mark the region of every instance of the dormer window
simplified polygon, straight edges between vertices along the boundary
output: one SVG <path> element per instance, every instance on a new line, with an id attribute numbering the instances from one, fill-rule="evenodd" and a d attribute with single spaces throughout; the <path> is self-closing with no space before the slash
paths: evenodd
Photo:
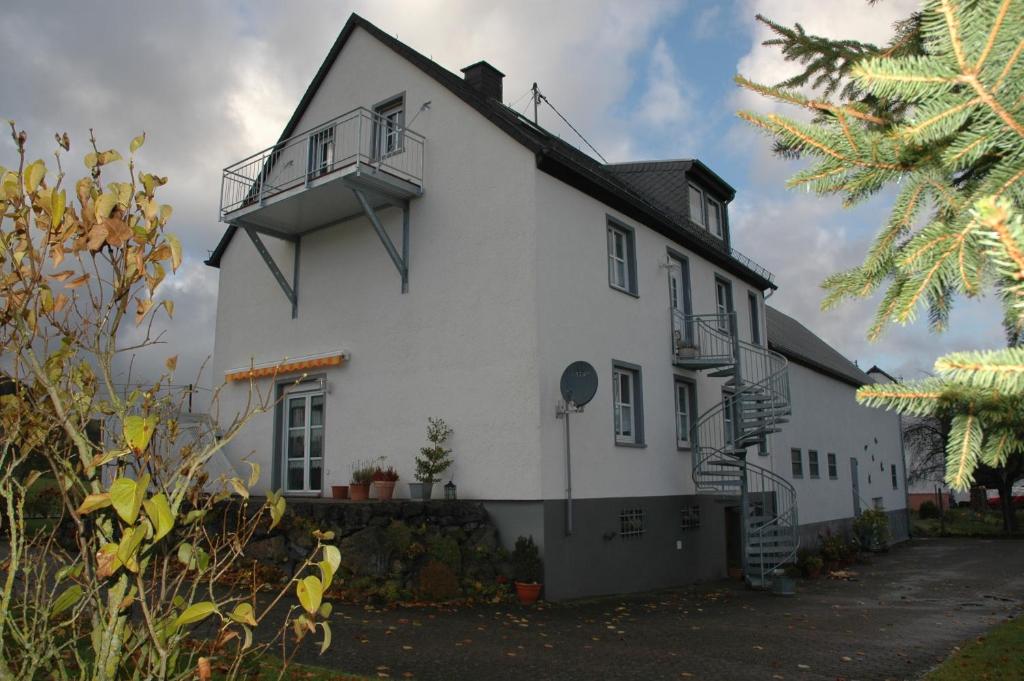
<path id="1" fill-rule="evenodd" d="M 690 217 L 692 221 L 703 227 L 707 227 L 705 215 L 705 201 L 703 191 L 694 185 L 689 184 L 689 201 Z"/>
<path id="2" fill-rule="evenodd" d="M 689 205 L 690 219 L 695 223 L 719 238 L 724 238 L 724 211 L 722 203 L 709 197 L 703 190 L 695 185 L 689 184 Z"/>

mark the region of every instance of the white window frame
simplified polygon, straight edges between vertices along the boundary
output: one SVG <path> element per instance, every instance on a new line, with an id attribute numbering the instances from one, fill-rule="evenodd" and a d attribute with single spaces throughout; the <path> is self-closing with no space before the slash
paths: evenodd
<path id="1" fill-rule="evenodd" d="M 809 479 L 820 479 L 820 465 L 819 454 L 817 450 L 808 450 L 808 468 L 807 470 Z"/>
<path id="2" fill-rule="evenodd" d="M 706 204 L 705 213 L 706 227 L 711 234 L 721 239 L 724 239 L 724 207 L 722 203 L 709 197 L 705 198 Z M 712 205 L 717 211 L 717 219 L 713 225 L 711 218 L 712 213 L 711 209 Z"/>
<path id="3" fill-rule="evenodd" d="M 613 417 L 614 441 L 616 445 L 627 447 L 644 447 L 643 404 L 643 387 L 641 367 L 617 360 L 613 360 L 612 365 Z M 624 376 L 626 380 L 626 394 L 622 394 Z"/>
<path id="4" fill-rule="evenodd" d="M 837 455 L 834 453 L 827 453 L 827 460 L 828 478 L 831 480 L 838 480 L 838 468 Z"/>
<path id="5" fill-rule="evenodd" d="M 729 317 L 734 311 L 734 306 L 731 282 L 720 277 L 715 276 L 715 284 L 716 310 L 719 316 L 719 330 L 727 333 L 731 331 L 729 327 Z"/>
<path id="6" fill-rule="evenodd" d="M 735 407 L 734 392 L 723 391 L 722 396 L 723 432 L 725 444 L 731 447 L 735 445 Z"/>
<path id="7" fill-rule="evenodd" d="M 335 127 L 328 127 L 310 134 L 307 172 L 313 178 L 327 173 L 333 170 L 335 145 Z"/>
<path id="8" fill-rule="evenodd" d="M 398 95 L 374 107 L 374 158 L 381 159 L 404 152 L 405 99 L 404 95 Z"/>
<path id="9" fill-rule="evenodd" d="M 677 449 L 692 449 L 691 431 L 694 424 L 694 387 L 692 383 L 677 376 L 674 383 L 675 418 Z"/>
<path id="10" fill-rule="evenodd" d="M 630 239 L 627 231 L 610 223 L 607 228 L 608 242 L 609 282 L 612 287 L 630 293 L 631 274 L 630 251 Z M 621 282 L 619 278 L 619 266 L 621 266 Z M 621 243 L 621 254 L 617 247 Z"/>
<path id="11" fill-rule="evenodd" d="M 792 477 L 795 479 L 801 479 L 804 477 L 803 454 L 801 449 L 797 448 L 791 448 L 791 467 Z M 796 457 L 794 460 L 794 453 Z"/>
<path id="12" fill-rule="evenodd" d="M 707 230 L 707 211 L 705 203 L 706 196 L 704 191 L 695 184 L 688 183 L 689 191 L 688 195 L 689 207 L 689 219 Z M 694 218 L 694 207 L 695 203 L 699 208 L 700 216 L 699 220 Z M 694 191 L 699 197 L 698 201 L 694 202 Z"/>
<path id="13" fill-rule="evenodd" d="M 286 392 L 284 396 L 282 414 L 282 442 L 281 446 L 282 466 L 282 486 L 287 494 L 313 495 L 322 493 L 323 488 L 325 443 L 326 401 L 324 390 L 318 384 L 314 387 L 298 386 L 294 389 Z M 303 435 L 303 486 L 298 489 L 290 487 L 289 453 L 291 431 L 301 430 Z M 291 426 L 291 405 L 294 400 L 303 400 L 304 422 L 299 426 Z M 320 398 L 321 402 L 322 417 L 319 425 L 312 425 L 312 403 L 314 398 Z M 321 452 L 319 457 L 311 457 L 312 433 L 314 429 L 320 431 Z M 319 461 L 320 476 L 319 487 L 315 488 L 310 485 L 312 465 L 313 461 Z"/>
<path id="14" fill-rule="evenodd" d="M 673 312 L 673 335 L 676 351 L 683 347 L 693 346 L 693 333 L 692 324 L 687 319 L 691 312 L 691 285 L 688 259 L 681 255 L 676 254 L 670 250 L 669 255 L 668 281 L 669 285 L 670 302 Z"/>

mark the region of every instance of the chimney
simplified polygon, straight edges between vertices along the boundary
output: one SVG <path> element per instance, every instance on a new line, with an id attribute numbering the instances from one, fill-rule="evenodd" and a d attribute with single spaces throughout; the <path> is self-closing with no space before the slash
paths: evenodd
<path id="1" fill-rule="evenodd" d="M 462 69 L 466 83 L 473 87 L 487 97 L 502 101 L 502 85 L 504 74 L 485 61 L 480 61 Z"/>

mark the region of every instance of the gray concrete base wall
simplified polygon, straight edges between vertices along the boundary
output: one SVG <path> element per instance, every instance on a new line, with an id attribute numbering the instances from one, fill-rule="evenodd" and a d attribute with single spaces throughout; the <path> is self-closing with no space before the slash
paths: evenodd
<path id="1" fill-rule="evenodd" d="M 553 600 L 672 587 L 726 576 L 725 505 L 711 496 L 686 496 L 586 499 L 573 501 L 573 533 L 566 535 L 566 505 L 563 499 L 544 501 L 544 522 L 545 598 Z M 620 530 L 620 514 L 627 509 L 642 509 L 644 516 L 644 533 L 637 537 L 622 537 Z M 700 528 L 682 529 L 682 509 L 691 506 L 700 506 Z"/>
<path id="2" fill-rule="evenodd" d="M 847 535 L 852 533 L 853 517 L 838 519 L 801 525 L 799 529 L 800 543 L 801 548 L 816 550 L 820 544 L 820 537 L 828 532 L 837 535 Z M 910 540 L 909 512 L 905 509 L 886 511 L 889 518 L 890 543 L 895 544 Z"/>

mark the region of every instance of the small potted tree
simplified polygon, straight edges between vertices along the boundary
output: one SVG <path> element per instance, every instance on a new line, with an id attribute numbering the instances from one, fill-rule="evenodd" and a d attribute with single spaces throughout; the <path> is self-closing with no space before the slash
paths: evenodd
<path id="1" fill-rule="evenodd" d="M 416 457 L 416 469 L 415 473 L 416 483 L 410 483 L 410 497 L 416 499 L 430 499 L 434 484 L 440 477 L 452 464 L 451 449 L 445 448 L 444 444 L 451 436 L 453 431 L 443 419 L 430 417 L 428 421 L 427 436 L 430 445 L 420 449 L 420 455 Z"/>
<path id="2" fill-rule="evenodd" d="M 362 461 L 356 461 L 352 467 L 350 487 L 350 499 L 354 501 L 366 501 L 369 497 L 369 487 L 372 482 L 376 467 L 374 464 Z"/>
<path id="3" fill-rule="evenodd" d="M 372 475 L 373 484 L 379 500 L 389 500 L 393 498 L 394 491 L 399 475 L 393 465 L 386 468 L 377 465 Z"/>
<path id="4" fill-rule="evenodd" d="M 518 536 L 511 558 L 517 596 L 521 605 L 531 605 L 538 600 L 542 587 L 543 564 L 539 554 L 539 550 L 531 535 L 530 537 Z"/>

